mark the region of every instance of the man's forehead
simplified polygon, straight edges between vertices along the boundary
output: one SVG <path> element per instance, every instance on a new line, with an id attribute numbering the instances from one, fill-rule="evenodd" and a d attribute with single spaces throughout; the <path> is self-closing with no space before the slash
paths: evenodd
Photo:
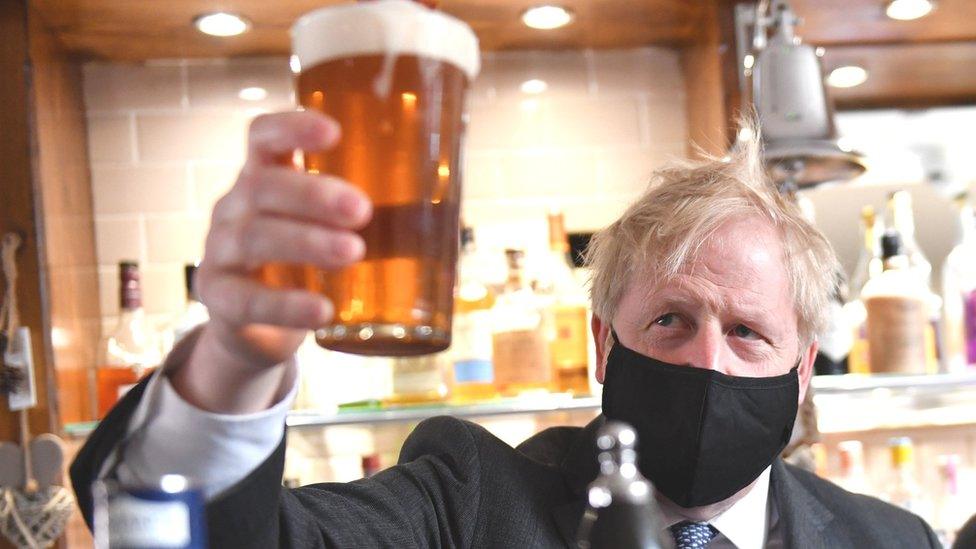
<path id="1" fill-rule="evenodd" d="M 783 300 L 792 300 L 789 277 L 782 255 L 782 249 L 750 238 L 730 242 L 724 247 L 703 246 L 693 254 L 672 274 L 663 272 L 652 263 L 631 278 L 631 289 L 645 299 L 694 300 L 717 310 L 733 307 L 748 309 L 770 307 Z"/>

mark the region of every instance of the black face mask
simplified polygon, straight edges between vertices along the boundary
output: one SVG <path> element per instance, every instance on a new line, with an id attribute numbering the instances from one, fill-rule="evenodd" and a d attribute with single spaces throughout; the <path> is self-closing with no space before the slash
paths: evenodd
<path id="1" fill-rule="evenodd" d="M 645 356 L 623 346 L 613 333 L 614 344 L 608 356 L 602 400 L 603 413 L 607 418 L 625 422 L 636 428 L 639 469 L 663 495 L 681 507 L 688 508 L 712 504 L 726 499 L 752 483 L 772 462 L 789 441 L 797 410 L 799 385 L 797 366 L 782 376 L 759 378 L 730 376 L 711 370 L 670 364 Z"/>

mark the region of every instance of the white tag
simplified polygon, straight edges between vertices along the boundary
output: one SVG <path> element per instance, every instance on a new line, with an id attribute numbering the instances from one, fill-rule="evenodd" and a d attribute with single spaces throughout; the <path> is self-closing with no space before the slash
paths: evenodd
<path id="1" fill-rule="evenodd" d="M 109 518 L 110 546 L 140 547 L 179 548 L 188 545 L 190 541 L 189 511 L 184 503 L 177 501 L 148 501 L 124 495 L 117 495 L 110 504 Z"/>
<path id="2" fill-rule="evenodd" d="M 26 327 L 21 327 L 16 330 L 8 344 L 8 347 L 4 355 L 4 362 L 9 366 L 23 371 L 23 381 L 19 384 L 17 389 L 9 393 L 8 400 L 11 411 L 15 411 L 32 408 L 37 405 L 30 330 Z"/>

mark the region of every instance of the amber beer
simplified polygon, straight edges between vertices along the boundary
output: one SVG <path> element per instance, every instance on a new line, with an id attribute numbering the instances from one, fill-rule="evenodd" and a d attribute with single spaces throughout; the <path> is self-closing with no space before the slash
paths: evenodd
<path id="1" fill-rule="evenodd" d="M 329 349 L 367 355 L 407 356 L 431 353 L 449 347 L 458 244 L 461 171 L 460 158 L 465 91 L 479 68 L 477 41 L 466 24 L 418 4 L 403 0 L 385 0 L 320 9 L 302 17 L 293 28 L 293 46 L 301 67 L 296 81 L 301 106 L 325 113 L 342 124 L 342 139 L 334 149 L 304 154 L 304 165 L 307 172 L 336 175 L 362 188 L 375 204 L 372 221 L 361 232 L 367 248 L 364 260 L 340 271 L 326 271 L 307 266 L 266 265 L 262 273 L 266 283 L 276 286 L 301 286 L 328 296 L 336 308 L 334 323 L 315 331 L 319 344 Z"/>

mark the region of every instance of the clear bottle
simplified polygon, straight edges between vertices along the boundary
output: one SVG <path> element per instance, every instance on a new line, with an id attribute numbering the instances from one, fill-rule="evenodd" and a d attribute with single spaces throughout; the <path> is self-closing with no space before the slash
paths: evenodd
<path id="1" fill-rule="evenodd" d="M 968 518 L 971 511 L 963 500 L 960 489 L 959 471 L 961 459 L 957 453 L 938 456 L 939 476 L 941 485 L 932 526 L 945 547 L 950 547 L 955 540 L 955 535 Z"/>
<path id="2" fill-rule="evenodd" d="M 549 345 L 547 335 L 546 302 L 535 293 L 525 277 L 524 251 L 509 249 L 505 251 L 509 270 L 509 275 L 503 291 L 498 297 L 492 310 L 493 338 L 492 350 L 496 386 L 502 395 L 513 396 L 532 391 L 548 391 L 551 380 Z"/>
<path id="3" fill-rule="evenodd" d="M 899 190 L 889 194 L 886 209 L 886 229 L 897 231 L 900 235 L 904 252 L 908 260 L 909 268 L 927 287 L 931 287 L 931 277 L 932 267 L 930 262 L 920 248 L 915 237 L 916 228 L 914 217 L 912 198 L 910 192 L 903 190 Z"/>
<path id="4" fill-rule="evenodd" d="M 868 494 L 872 493 L 868 482 L 864 465 L 864 455 L 862 442 L 855 440 L 848 440 L 838 443 L 840 468 L 836 483 L 844 489 L 855 493 Z"/>
<path id="5" fill-rule="evenodd" d="M 574 274 L 569 242 L 566 232 L 563 213 L 553 212 L 548 215 L 549 231 L 549 251 L 540 292 L 549 298 L 549 314 L 552 324 L 549 347 L 553 381 L 552 387 L 554 391 L 583 395 L 590 394 L 588 367 L 588 301 L 584 288 L 579 285 Z"/>
<path id="6" fill-rule="evenodd" d="M 922 251 L 915 238 L 916 229 L 911 195 L 908 191 L 900 190 L 889 194 L 886 216 L 887 229 L 897 231 L 900 236 L 904 254 L 907 258 L 908 270 L 913 273 L 927 290 L 927 313 L 929 317 L 929 325 L 926 331 L 926 373 L 937 373 L 940 369 L 940 363 L 945 353 L 941 348 L 942 298 L 930 290 L 932 286 L 931 281 L 932 265 Z"/>
<path id="7" fill-rule="evenodd" d="M 206 307 L 199 299 L 199 295 L 196 290 L 195 283 L 195 276 L 197 269 L 196 264 L 186 264 L 184 267 L 184 278 L 186 293 L 186 302 L 183 311 L 178 318 L 174 326 L 174 343 L 178 342 L 187 334 L 195 328 L 209 320 L 209 315 Z"/>
<path id="8" fill-rule="evenodd" d="M 200 301 L 194 286 L 194 279 L 197 268 L 196 264 L 185 264 L 184 269 L 184 280 L 186 292 L 184 309 L 176 317 L 161 333 L 163 354 L 168 354 L 175 345 L 196 327 L 208 321 L 209 315 L 206 307 Z"/>
<path id="9" fill-rule="evenodd" d="M 446 379 L 446 371 L 449 365 L 450 359 L 448 351 L 425 355 L 402 357 L 395 357 L 392 362 L 392 394 L 383 401 L 389 405 L 420 404 L 428 404 L 446 401 L 449 396 L 449 389 Z"/>
<path id="10" fill-rule="evenodd" d="M 145 375 L 161 363 L 162 355 L 159 333 L 148 322 L 142 304 L 139 269 L 137 263 L 132 261 L 123 261 L 119 263 L 120 273 L 120 315 L 116 328 L 101 341 L 99 364 L 96 368 L 97 416 L 102 419 L 115 403 Z"/>
<path id="11" fill-rule="evenodd" d="M 455 306 L 451 349 L 452 371 L 452 400 L 461 403 L 488 400 L 497 396 L 494 380 L 494 368 L 492 358 L 492 321 L 491 310 L 495 302 L 495 293 L 484 279 L 473 230 L 469 227 L 463 227 L 461 235 L 462 248 L 460 257 L 458 281 L 455 292 Z"/>
<path id="12" fill-rule="evenodd" d="M 948 371 L 961 371 L 969 367 L 976 367 L 976 217 L 965 193 L 956 197 L 954 201 L 959 213 L 961 232 L 961 238 L 946 259 L 943 271 L 943 291 L 945 307 L 947 365 Z"/>
<path id="13" fill-rule="evenodd" d="M 908 437 L 897 437 L 889 440 L 889 448 L 893 470 L 892 478 L 884 498 L 888 502 L 931 520 L 930 509 L 923 497 L 923 492 L 917 479 L 913 441 Z"/>
<path id="14" fill-rule="evenodd" d="M 866 284 L 861 294 L 867 313 L 866 323 L 871 373 L 921 374 L 927 371 L 927 331 L 930 327 L 927 311 L 928 290 L 909 268 L 908 259 L 902 248 L 899 233 L 891 231 L 882 236 L 882 252 L 884 271 Z"/>
<path id="15" fill-rule="evenodd" d="M 880 256 L 878 222 L 874 208 L 868 204 L 861 209 L 861 240 L 863 244 L 855 270 L 851 278 L 849 289 L 849 300 L 844 306 L 845 314 L 853 331 L 853 342 L 848 358 L 848 369 L 850 373 L 870 373 L 866 325 L 867 313 L 861 295 L 866 283 L 883 271 L 882 261 Z"/>

